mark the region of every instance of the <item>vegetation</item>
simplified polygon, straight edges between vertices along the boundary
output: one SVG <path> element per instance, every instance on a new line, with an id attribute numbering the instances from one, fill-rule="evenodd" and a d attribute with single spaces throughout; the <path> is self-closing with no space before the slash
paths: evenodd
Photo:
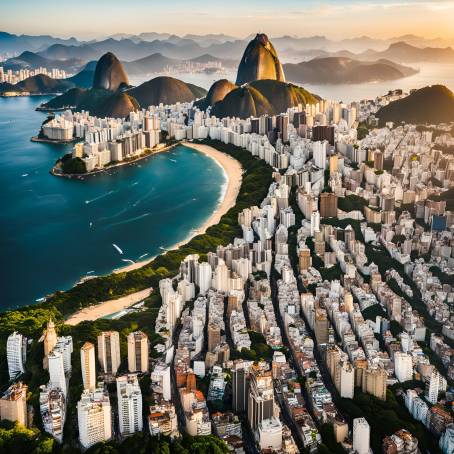
<path id="1" fill-rule="evenodd" d="M 364 207 L 368 206 L 368 201 L 362 197 L 358 196 L 354 194 L 350 194 L 345 197 L 340 197 L 338 200 L 338 208 L 344 211 L 349 212 L 354 210 L 363 213 Z"/>
<path id="2" fill-rule="evenodd" d="M 422 452 L 429 450 L 434 453 L 440 451 L 437 444 L 437 440 L 433 437 L 421 423 L 414 420 L 405 407 L 402 402 L 398 401 L 396 395 L 388 388 L 386 401 L 382 401 L 371 395 L 364 393 L 357 389 L 353 399 L 338 399 L 337 406 L 344 414 L 348 414 L 351 419 L 361 417 L 365 417 L 372 428 L 371 433 L 371 447 L 374 453 L 382 452 L 382 441 L 384 437 L 392 434 L 401 429 L 406 429 L 418 438 L 420 448 Z"/>
<path id="3" fill-rule="evenodd" d="M 398 123 L 402 122 L 416 124 L 435 124 L 447 122 L 451 122 L 454 117 L 454 94 L 446 87 L 442 85 L 432 85 L 418 90 L 406 97 L 393 102 L 381 108 L 377 113 L 381 126 L 387 122 L 393 122 Z"/>
<path id="4" fill-rule="evenodd" d="M 79 157 L 73 158 L 71 153 L 69 153 L 64 155 L 61 159 L 57 161 L 56 165 L 60 164 L 63 174 L 81 174 L 86 173 L 86 166 L 83 160 Z"/>
<path id="5" fill-rule="evenodd" d="M 78 285 L 66 292 L 57 292 L 42 303 L 27 306 L 0 314 L 0 383 L 8 383 L 6 360 L 6 337 L 16 330 L 33 340 L 29 350 L 25 380 L 29 386 L 30 400 L 35 410 L 35 424 L 40 424 L 39 409 L 39 386 L 48 381 L 48 374 L 42 369 L 43 347 L 37 340 L 42 334 L 48 319 L 52 318 L 56 323 L 59 335 L 73 335 L 74 352 L 78 352 L 85 340 L 95 343 L 99 332 L 106 330 L 116 330 L 120 332 L 120 347 L 123 359 L 127 356 L 126 336 L 133 330 L 143 330 L 149 337 L 152 347 L 163 340 L 154 330 L 155 321 L 161 304 L 159 293 L 155 290 L 150 297 L 145 300 L 145 307 L 139 316 L 133 313 L 116 320 L 100 319 L 90 322 L 84 322 L 74 326 L 64 325 L 64 318 L 78 310 L 101 301 L 112 299 L 150 287 L 157 289 L 159 280 L 177 274 L 181 260 L 189 254 L 197 253 L 202 256 L 220 244 L 226 245 L 242 232 L 238 224 L 238 213 L 245 208 L 254 205 L 259 205 L 265 197 L 272 178 L 272 169 L 264 161 L 259 160 L 240 148 L 214 141 L 204 141 L 208 144 L 232 156 L 240 162 L 244 170 L 242 182 L 235 206 L 222 217 L 219 224 L 211 227 L 202 235 L 198 235 L 185 245 L 158 257 L 142 268 L 126 273 L 118 273 L 92 279 Z M 74 357 L 72 374 L 68 394 L 69 403 L 65 431 L 65 444 L 77 449 L 77 423 L 76 404 L 80 397 L 82 386 L 80 364 Z M 160 451 L 154 451 L 152 447 L 150 452 L 165 452 L 169 447 L 177 452 L 186 453 L 224 453 L 224 445 L 219 445 L 218 441 L 203 438 L 193 440 L 185 439 L 179 444 L 160 442 L 159 447 Z M 93 449 L 89 452 L 130 452 L 130 448 L 125 450 L 119 445 L 113 442 Z M 22 432 L 9 429 L 0 439 L 0 452 L 2 442 L 6 443 L 9 438 L 13 440 L 25 438 Z M 255 359 L 258 354 L 269 355 L 269 346 L 258 341 L 259 349 L 264 351 L 251 352 Z M 142 440 L 136 444 L 138 452 L 145 452 L 147 444 Z M 34 452 L 35 446 L 30 444 L 30 449 L 24 449 L 20 452 Z M 126 359 L 120 367 L 120 371 L 127 371 Z M 125 442 L 125 446 L 134 443 L 135 436 Z M 34 444 L 39 442 L 35 435 Z"/>
<path id="6" fill-rule="evenodd" d="M 369 130 L 366 123 L 362 122 L 358 124 L 357 131 L 357 138 L 358 140 L 362 140 L 368 135 L 369 131 Z"/>
<path id="7" fill-rule="evenodd" d="M 42 454 L 52 453 L 56 443 L 52 437 L 45 435 L 37 429 L 29 429 L 19 424 L 4 420 L 0 421 L 0 452 L 4 453 L 15 454 L 31 453 Z"/>

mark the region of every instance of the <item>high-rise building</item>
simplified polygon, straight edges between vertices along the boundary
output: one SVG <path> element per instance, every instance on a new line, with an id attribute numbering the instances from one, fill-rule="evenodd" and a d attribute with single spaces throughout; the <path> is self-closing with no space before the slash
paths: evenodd
<path id="1" fill-rule="evenodd" d="M 0 420 L 7 420 L 17 422 L 23 426 L 27 426 L 27 406 L 26 402 L 27 396 L 27 386 L 19 382 L 10 386 L 3 395 L 0 400 Z"/>
<path id="2" fill-rule="evenodd" d="M 271 419 L 274 415 L 274 393 L 272 375 L 271 371 L 263 372 L 257 369 L 252 369 L 250 376 L 248 402 L 248 419 L 252 429 L 256 430 L 263 419 Z"/>
<path id="3" fill-rule="evenodd" d="M 325 217 L 337 217 L 338 203 L 338 198 L 336 194 L 327 192 L 321 193 L 319 198 L 320 202 L 320 217 L 324 218 Z"/>
<path id="4" fill-rule="evenodd" d="M 66 397 L 67 391 L 67 385 L 64 367 L 63 353 L 55 349 L 49 353 L 48 358 L 49 380 L 49 387 L 53 389 L 60 389 Z"/>
<path id="5" fill-rule="evenodd" d="M 85 342 L 80 350 L 81 366 L 82 377 L 84 389 L 87 389 L 91 391 L 94 391 L 96 387 L 96 375 L 95 352 L 95 346 L 89 342 Z"/>
<path id="6" fill-rule="evenodd" d="M 137 372 L 147 372 L 149 367 L 148 348 L 148 338 L 146 334 L 140 331 L 131 332 L 127 337 L 128 353 L 128 369 L 130 373 Z"/>
<path id="7" fill-rule="evenodd" d="M 137 375 L 133 374 L 129 374 L 116 378 L 118 407 L 119 429 L 121 435 L 123 436 L 130 435 L 143 429 L 142 400 L 141 390 L 138 382 Z"/>
<path id="8" fill-rule="evenodd" d="M 98 388 L 93 391 L 84 390 L 77 405 L 78 417 L 79 439 L 82 446 L 86 449 L 98 443 L 109 440 L 112 436 L 111 406 L 108 393 L 102 388 Z"/>
<path id="9" fill-rule="evenodd" d="M 382 400 L 386 400 L 387 380 L 387 374 L 386 370 L 380 367 L 374 368 L 368 368 L 363 371 L 362 380 L 362 391 L 372 395 Z"/>
<path id="10" fill-rule="evenodd" d="M 259 423 L 258 428 L 259 444 L 261 450 L 280 451 L 282 447 L 282 424 L 278 418 L 272 417 L 273 418 L 263 420 Z"/>
<path id="11" fill-rule="evenodd" d="M 324 344 L 328 343 L 328 339 L 329 321 L 327 315 L 326 310 L 317 308 L 315 312 L 314 331 L 315 336 L 318 344 Z"/>
<path id="12" fill-rule="evenodd" d="M 44 335 L 44 354 L 46 358 L 52 350 L 53 350 L 57 343 L 57 335 L 54 322 L 53 322 L 51 318 L 47 324 L 47 326 Z"/>
<path id="13" fill-rule="evenodd" d="M 446 380 L 434 367 L 430 376 L 429 383 L 428 381 L 426 392 L 426 397 L 429 402 L 433 404 L 437 404 L 439 395 L 441 391 L 446 391 Z"/>
<path id="14" fill-rule="evenodd" d="M 311 253 L 309 248 L 301 248 L 298 254 L 300 271 L 307 270 L 311 267 L 312 263 L 311 258 Z"/>
<path id="15" fill-rule="evenodd" d="M 365 418 L 355 418 L 353 421 L 353 451 L 357 454 L 369 454 L 370 448 L 370 426 Z"/>
<path id="16" fill-rule="evenodd" d="M 237 413 L 245 412 L 246 408 L 247 395 L 248 385 L 248 380 L 246 371 L 243 363 L 238 363 L 234 365 L 232 379 L 233 410 Z"/>
<path id="17" fill-rule="evenodd" d="M 413 370 L 412 357 L 410 354 L 401 352 L 399 351 L 394 354 L 395 376 L 400 382 L 404 382 L 413 379 Z"/>
<path id="18" fill-rule="evenodd" d="M 158 362 L 155 366 L 151 374 L 151 386 L 153 390 L 156 394 L 161 394 L 163 398 L 167 401 L 171 401 L 171 383 L 170 366 L 163 362 Z"/>
<path id="19" fill-rule="evenodd" d="M 7 358 L 8 368 L 10 380 L 14 379 L 21 374 L 25 372 L 26 350 L 26 346 L 27 342 L 26 338 L 19 333 L 14 332 L 7 338 Z"/>
<path id="20" fill-rule="evenodd" d="M 208 351 L 213 352 L 215 348 L 219 345 L 220 345 L 221 337 L 221 330 L 219 325 L 213 323 L 209 323 L 208 328 Z"/>
<path id="21" fill-rule="evenodd" d="M 211 286 L 212 276 L 212 270 L 210 264 L 207 262 L 203 262 L 199 264 L 198 273 L 198 279 L 197 283 L 199 287 L 199 293 L 204 296 L 208 290 Z"/>
<path id="22" fill-rule="evenodd" d="M 322 142 L 318 141 L 313 143 L 313 154 L 314 164 L 319 168 L 324 170 L 326 167 L 326 158 L 327 152 L 326 148 L 327 142 Z"/>
<path id="23" fill-rule="evenodd" d="M 98 345 L 98 359 L 100 363 L 104 373 L 112 376 L 116 374 L 120 364 L 120 350 L 119 333 L 116 331 L 107 331 L 102 333 L 97 337 Z"/>

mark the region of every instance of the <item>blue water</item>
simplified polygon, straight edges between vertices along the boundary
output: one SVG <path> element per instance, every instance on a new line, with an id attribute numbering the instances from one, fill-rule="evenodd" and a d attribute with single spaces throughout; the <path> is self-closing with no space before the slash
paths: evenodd
<path id="1" fill-rule="evenodd" d="M 105 274 L 120 266 L 128 265 L 122 259 L 136 260 L 145 253 L 144 259 L 156 255 L 187 237 L 191 230 L 202 225 L 214 210 L 222 194 L 225 177 L 220 167 L 210 158 L 181 145 L 170 152 L 156 155 L 133 166 L 122 167 L 111 171 L 112 175 L 102 174 L 81 180 L 71 180 L 50 176 L 49 171 L 56 159 L 72 147 L 65 145 L 34 143 L 29 138 L 37 133 L 45 114 L 34 111 L 34 107 L 44 101 L 46 97 L 26 97 L 22 98 L 0 98 L 0 221 L 1 287 L 0 310 L 32 303 L 37 299 L 55 291 L 69 288 L 90 271 L 95 275 Z M 111 244 L 117 245 L 124 251 L 122 256 Z"/>

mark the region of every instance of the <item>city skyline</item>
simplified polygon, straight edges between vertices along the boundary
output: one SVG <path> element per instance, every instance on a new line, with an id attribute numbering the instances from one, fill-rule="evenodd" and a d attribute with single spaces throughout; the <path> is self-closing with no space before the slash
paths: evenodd
<path id="1" fill-rule="evenodd" d="M 50 34 L 63 37 L 75 36 L 81 39 L 99 39 L 119 33 L 137 34 L 146 31 L 174 33 L 178 35 L 193 34 L 223 33 L 242 38 L 246 38 L 245 30 L 266 31 L 270 36 L 287 35 L 303 36 L 324 35 L 334 39 L 349 38 L 366 35 L 376 38 L 390 38 L 407 34 L 422 35 L 427 38 L 454 39 L 451 22 L 454 11 L 454 1 L 448 0 L 425 1 L 421 0 L 388 0 L 365 4 L 359 0 L 323 1 L 307 0 L 303 2 L 287 0 L 276 7 L 275 2 L 253 0 L 246 5 L 238 0 L 232 0 L 230 11 L 203 0 L 194 1 L 189 8 L 186 2 L 177 0 L 169 4 L 158 4 L 141 0 L 135 1 L 125 16 L 123 3 L 117 0 L 92 3 L 85 0 L 59 10 L 57 1 L 49 0 L 37 3 L 27 0 L 17 4 L 11 3 L 2 6 L 3 17 L 2 30 L 10 33 L 25 34 Z M 90 6 L 90 17 L 78 13 Z M 51 16 L 53 20 L 50 26 L 47 19 Z"/>

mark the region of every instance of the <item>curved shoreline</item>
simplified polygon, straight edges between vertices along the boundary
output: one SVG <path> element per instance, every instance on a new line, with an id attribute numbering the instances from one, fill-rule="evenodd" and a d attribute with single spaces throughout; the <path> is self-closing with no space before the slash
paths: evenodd
<path id="1" fill-rule="evenodd" d="M 169 251 L 176 249 L 189 241 L 194 237 L 205 232 L 210 226 L 215 225 L 219 222 L 222 216 L 234 206 L 241 186 L 243 170 L 240 163 L 228 155 L 219 151 L 212 147 L 207 145 L 189 142 L 180 142 L 180 144 L 204 154 L 214 160 L 223 170 L 227 183 L 226 188 L 219 203 L 217 205 L 214 211 L 204 223 L 198 228 L 193 230 L 185 239 L 178 242 L 163 252 L 164 254 Z M 156 256 L 148 259 L 118 268 L 113 270 L 114 273 L 125 272 L 131 271 L 140 268 L 154 260 Z"/>
<path id="2" fill-rule="evenodd" d="M 136 163 L 154 156 L 163 152 L 169 151 L 180 144 L 178 143 L 179 142 L 164 146 L 160 148 L 154 149 L 150 153 L 143 154 L 131 159 L 118 162 L 93 171 L 77 174 L 66 174 L 61 172 L 56 169 L 56 163 L 49 171 L 49 173 L 54 176 L 63 178 L 72 179 L 84 179 L 87 177 L 95 176 L 101 174 L 106 173 L 110 175 L 109 171 L 117 168 L 135 164 Z"/>
<path id="3" fill-rule="evenodd" d="M 196 151 L 204 154 L 212 159 L 222 168 L 227 181 L 226 188 L 215 210 L 203 224 L 197 229 L 192 230 L 190 234 L 184 239 L 162 253 L 163 254 L 178 248 L 188 242 L 195 236 L 205 233 L 210 226 L 218 224 L 222 216 L 230 210 L 235 204 L 241 186 L 243 169 L 240 163 L 230 156 L 208 145 L 185 142 L 181 142 L 181 144 Z M 107 301 L 91 306 L 85 308 L 71 315 L 64 323 L 74 325 L 84 321 L 90 321 L 113 314 L 133 305 L 147 297 L 153 289 L 149 288 L 132 294 L 112 300 Z M 142 267 L 152 262 L 157 256 L 145 260 L 113 270 L 114 273 L 128 272 Z"/>

